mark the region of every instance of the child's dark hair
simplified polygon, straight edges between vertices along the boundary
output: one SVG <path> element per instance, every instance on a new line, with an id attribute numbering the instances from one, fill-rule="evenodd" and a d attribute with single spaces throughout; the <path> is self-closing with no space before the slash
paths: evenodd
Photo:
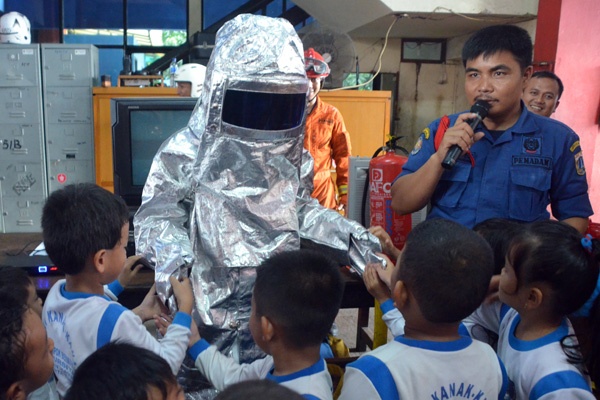
<path id="1" fill-rule="evenodd" d="M 0 266 L 0 293 L 8 293 L 25 303 L 27 303 L 29 295 L 28 289 L 29 285 L 33 285 L 33 283 L 26 271 L 20 268 L 8 266 Z"/>
<path id="2" fill-rule="evenodd" d="M 413 294 L 426 320 L 435 323 L 452 323 L 459 322 L 473 312 L 481 303 L 487 293 L 493 269 L 493 255 L 489 244 L 479 235 L 470 229 L 449 220 L 433 219 L 420 223 L 409 234 L 401 259 L 397 276 Z"/>
<path id="3" fill-rule="evenodd" d="M 564 223 L 551 220 L 546 220 L 524 225 L 521 231 L 511 242 L 509 246 L 508 257 L 517 277 L 519 286 L 537 282 L 545 282 L 553 289 L 552 308 L 555 316 L 566 316 L 578 310 L 590 296 L 595 288 L 598 277 L 598 265 L 589 252 L 581 243 L 582 235 L 574 228 Z"/>
<path id="4" fill-rule="evenodd" d="M 523 72 L 532 62 L 533 47 L 531 38 L 526 30 L 514 25 L 495 25 L 480 29 L 469 38 L 463 47 L 462 52 L 462 56 L 463 66 L 466 66 L 467 61 L 473 60 L 482 55 L 485 58 L 503 51 L 507 51 L 511 53 L 520 66 Z"/>
<path id="5" fill-rule="evenodd" d="M 67 186 L 52 193 L 48 198 L 43 208 L 42 221 L 43 239 L 48 255 L 61 271 L 67 274 L 76 274 L 81 272 L 87 260 L 98 251 L 102 249 L 112 249 L 120 241 L 122 226 L 129 221 L 129 214 L 127 206 L 121 198 L 94 184 L 88 183 L 82 183 Z"/>
<path id="6" fill-rule="evenodd" d="M 176 378 L 173 374 L 169 365 L 163 358 L 151 351 L 128 343 L 111 342 L 97 350 L 84 360 L 75 372 L 72 384 L 63 400 L 146 400 L 148 391 L 152 387 L 158 388 L 165 399 L 170 385 L 177 385 Z"/>
<path id="7" fill-rule="evenodd" d="M 518 222 L 506 219 L 498 218 L 492 218 L 476 224 L 472 229 L 479 234 L 488 242 L 492 249 L 494 256 L 494 275 L 500 274 L 503 267 L 504 267 L 506 255 L 510 241 L 518 233 L 521 228 L 522 224 Z"/>
<path id="8" fill-rule="evenodd" d="M 0 399 L 4 399 L 7 391 L 10 386 L 24 377 L 27 355 L 25 343 L 26 336 L 23 330 L 25 315 L 28 309 L 26 302 L 6 292 L 0 292 L 0 329 L 0 372 Z"/>
<path id="9" fill-rule="evenodd" d="M 282 329 L 285 340 L 288 345 L 299 349 L 314 345 L 319 345 L 326 336 L 339 310 L 341 302 L 344 286 L 339 268 L 333 261 L 321 254 L 311 250 L 304 249 L 277 254 L 264 261 L 258 268 L 253 294 L 257 314 L 268 318 Z"/>
<path id="10" fill-rule="evenodd" d="M 517 277 L 519 286 L 534 282 L 544 282 L 552 288 L 551 304 L 555 317 L 568 316 L 581 308 L 591 296 L 598 283 L 600 259 L 600 245 L 597 239 L 585 238 L 574 228 L 562 222 L 550 220 L 536 222 L 526 225 L 521 233 L 514 238 L 509 247 L 508 257 Z M 591 343 L 589 354 L 583 354 L 593 382 L 600 382 L 600 308 L 596 297 L 590 313 Z M 563 348 L 571 362 L 582 361 L 571 356 L 573 352 L 563 344 Z"/>
<path id="11" fill-rule="evenodd" d="M 304 399 L 301 395 L 284 386 L 270 380 L 264 379 L 262 380 L 250 380 L 239 382 L 228 387 L 216 396 L 214 400 L 235 400 L 239 399 L 252 400 L 300 400 Z"/>

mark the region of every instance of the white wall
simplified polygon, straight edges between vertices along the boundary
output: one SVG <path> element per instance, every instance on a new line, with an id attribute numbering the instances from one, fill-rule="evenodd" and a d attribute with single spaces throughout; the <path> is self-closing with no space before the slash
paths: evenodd
<path id="1" fill-rule="evenodd" d="M 419 70 L 416 63 L 401 63 L 401 39 L 389 39 L 382 61 L 381 72 L 399 73 L 399 102 L 395 110 L 396 124 L 396 131 L 407 137 L 403 141 L 404 146 L 411 149 L 423 129 L 432 121 L 444 115 L 466 110 L 470 107 L 464 95 L 464 72 L 460 52 L 470 34 L 448 40 L 447 50 L 446 77 L 446 83 L 440 83 L 444 66 L 440 64 L 430 64 L 422 63 Z M 368 39 L 355 39 L 354 43 L 359 60 L 360 70 L 364 72 L 375 71 L 377 67 L 377 59 L 383 45 L 383 39 L 378 40 Z M 533 39 L 535 35 L 536 19 L 518 24 L 528 31 Z"/>
<path id="2" fill-rule="evenodd" d="M 382 59 L 381 72 L 399 72 L 399 78 L 398 93 L 399 101 L 394 112 L 396 119 L 396 132 L 406 136 L 403 142 L 404 146 L 411 149 L 422 130 L 433 120 L 445 114 L 453 113 L 468 108 L 464 96 L 464 77 L 462 65 L 452 61 L 444 66 L 440 64 L 428 64 L 422 63 L 419 70 L 416 63 L 401 63 L 401 39 L 390 39 Z M 377 41 L 369 40 L 355 40 L 355 45 L 361 72 L 375 71 L 377 67 L 377 60 L 383 44 L 382 40 Z M 445 68 L 445 84 L 440 82 Z"/>

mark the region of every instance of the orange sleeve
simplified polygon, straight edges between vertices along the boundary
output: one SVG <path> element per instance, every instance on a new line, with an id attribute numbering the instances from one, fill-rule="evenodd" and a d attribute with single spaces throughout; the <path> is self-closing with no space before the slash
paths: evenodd
<path id="1" fill-rule="evenodd" d="M 336 181 L 340 195 L 347 194 L 349 159 L 351 155 L 351 143 L 349 134 L 346 129 L 345 123 L 341 114 L 336 108 L 332 106 L 333 111 L 332 116 L 334 121 L 331 141 L 332 155 L 331 155 L 335 162 L 336 168 Z"/>

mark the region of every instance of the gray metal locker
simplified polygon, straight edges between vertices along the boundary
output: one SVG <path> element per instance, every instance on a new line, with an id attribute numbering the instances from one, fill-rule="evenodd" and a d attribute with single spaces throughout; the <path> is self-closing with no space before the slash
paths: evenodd
<path id="1" fill-rule="evenodd" d="M 10 198 L 17 199 L 23 195 L 34 196 L 38 196 L 43 199 L 46 193 L 46 180 L 45 167 L 42 163 L 22 162 L 14 162 L 0 161 L 0 195 L 6 200 Z"/>
<path id="2" fill-rule="evenodd" d="M 81 87 L 51 87 L 45 86 L 44 95 L 44 103 L 46 124 L 93 124 L 93 111 L 90 105 L 91 86 Z"/>
<path id="3" fill-rule="evenodd" d="M 42 104 L 41 69 L 39 45 L 20 45 L 0 44 L 0 232 L 41 232 L 40 220 L 43 204 L 47 195 L 47 178 L 44 133 L 43 129 L 44 125 Z"/>
<path id="4" fill-rule="evenodd" d="M 94 169 L 94 159 L 70 159 L 65 157 L 63 158 L 53 158 L 49 163 L 48 167 L 49 183 L 49 187 L 59 188 L 69 184 L 76 183 L 87 182 L 89 178 L 89 171 Z"/>
<path id="5" fill-rule="evenodd" d="M 42 126 L 39 124 L 0 124 L 1 133 L 0 146 L 2 153 L 2 160 L 5 161 L 37 160 L 39 163 L 43 158 L 43 153 Z"/>
<path id="6" fill-rule="evenodd" d="M 1 195 L 0 198 L 0 232 L 6 232 L 5 228 L 4 227 L 4 221 L 3 204 L 3 200 Z"/>
<path id="7" fill-rule="evenodd" d="M 0 87 L 0 124 L 11 123 L 42 123 L 41 91 L 39 87 Z"/>
<path id="8" fill-rule="evenodd" d="M 56 87 L 74 86 L 85 87 L 91 87 L 99 84 L 98 50 L 94 45 L 76 44 L 42 44 L 43 76 L 43 86 Z"/>
<path id="9" fill-rule="evenodd" d="M 44 200 L 36 196 L 28 196 L 27 195 L 8 201 L 4 197 L 2 204 L 2 214 L 4 221 L 4 232 L 41 232 L 41 218 Z"/>
<path id="10" fill-rule="evenodd" d="M 39 44 L 27 45 L 0 44 L 0 87 L 22 87 L 27 86 L 40 87 L 41 80 L 40 73 L 40 65 Z"/>
<path id="11" fill-rule="evenodd" d="M 95 182 L 92 86 L 99 83 L 98 51 L 96 47 L 91 45 L 63 44 L 41 44 L 42 62 L 43 102 L 45 121 L 44 127 L 48 178 L 48 193 L 72 183 Z"/>
<path id="12" fill-rule="evenodd" d="M 60 159 L 77 160 L 94 160 L 93 156 L 94 147 L 93 138 L 89 138 L 86 134 L 89 127 L 84 124 L 58 124 L 49 126 L 46 131 L 47 141 L 47 158 L 54 160 Z"/>

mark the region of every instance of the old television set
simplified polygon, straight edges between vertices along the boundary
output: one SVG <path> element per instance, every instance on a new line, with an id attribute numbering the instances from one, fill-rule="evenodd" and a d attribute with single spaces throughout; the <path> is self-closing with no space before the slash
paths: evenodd
<path id="1" fill-rule="evenodd" d="M 137 210 L 141 203 L 141 195 L 154 157 L 161 144 L 174 133 L 187 126 L 190 117 L 198 99 L 194 98 L 174 97 L 157 97 L 153 98 L 117 98 L 111 99 L 111 111 L 113 144 L 114 192 L 121 196 L 132 211 Z"/>

